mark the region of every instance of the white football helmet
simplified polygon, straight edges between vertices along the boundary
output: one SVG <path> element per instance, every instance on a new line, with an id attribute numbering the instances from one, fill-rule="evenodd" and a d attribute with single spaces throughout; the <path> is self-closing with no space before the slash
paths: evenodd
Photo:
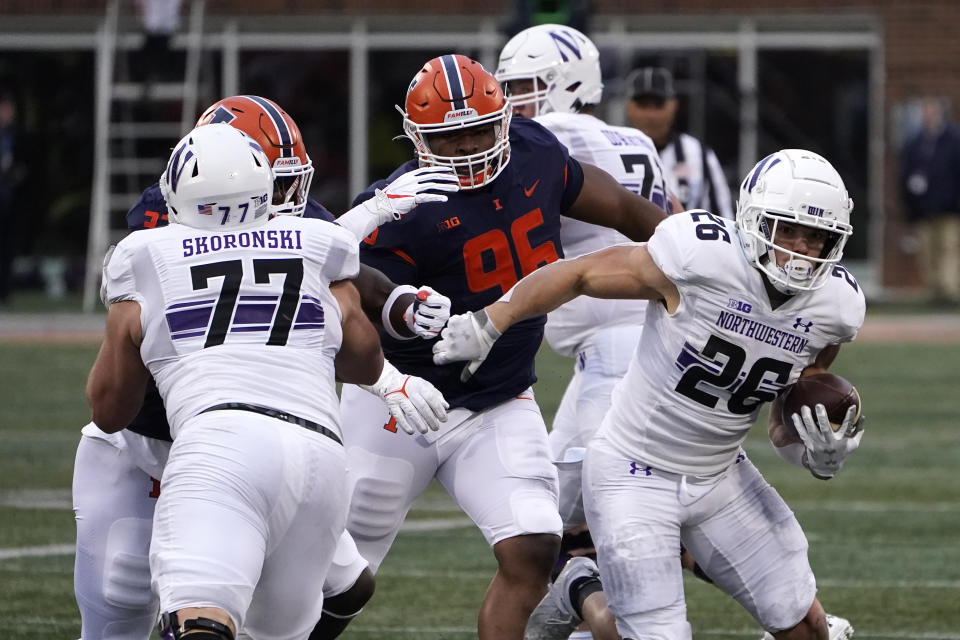
<path id="1" fill-rule="evenodd" d="M 850 220 L 853 204 L 839 174 L 825 158 L 813 152 L 797 149 L 785 149 L 770 155 L 757 163 L 742 182 L 737 206 L 736 221 L 747 256 L 779 292 L 790 294 L 817 289 L 826 284 L 834 265 L 841 260 L 844 246 L 852 233 Z M 815 258 L 784 249 L 774 244 L 777 225 L 781 221 L 823 230 L 827 235 L 821 254 Z M 782 267 L 777 264 L 776 250 L 788 255 L 787 261 Z"/>
<path id="2" fill-rule="evenodd" d="M 218 123 L 196 127 L 177 144 L 159 181 L 160 188 L 168 208 L 170 221 L 197 228 L 213 230 L 231 230 L 257 225 L 269 219 L 273 178 L 269 160 L 260 145 L 245 133 L 225 123 Z"/>
<path id="3" fill-rule="evenodd" d="M 576 112 L 584 105 L 598 104 L 601 98 L 603 86 L 599 61 L 599 51 L 589 38 L 576 29 L 558 24 L 543 24 L 526 29 L 509 40 L 502 50 L 495 75 L 512 106 L 519 106 L 532 103 L 536 105 L 536 115 L 552 112 Z M 533 91 L 520 94 L 510 94 L 507 83 L 513 80 L 532 80 L 534 84 Z"/>

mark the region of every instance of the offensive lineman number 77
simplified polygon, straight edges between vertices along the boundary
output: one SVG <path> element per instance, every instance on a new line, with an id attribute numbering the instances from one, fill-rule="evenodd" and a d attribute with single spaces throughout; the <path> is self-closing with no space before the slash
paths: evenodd
<path id="1" fill-rule="evenodd" d="M 243 277 L 244 264 L 242 260 L 229 260 L 219 262 L 196 265 L 190 269 L 193 290 L 209 289 L 209 279 L 217 277 L 224 277 L 203 348 L 223 344 L 233 317 Z M 286 344 L 300 297 L 300 289 L 303 278 L 303 262 L 301 258 L 284 258 L 280 259 L 256 259 L 252 261 L 255 284 L 269 284 L 271 274 L 284 274 L 283 290 L 266 345 L 281 346 Z"/>

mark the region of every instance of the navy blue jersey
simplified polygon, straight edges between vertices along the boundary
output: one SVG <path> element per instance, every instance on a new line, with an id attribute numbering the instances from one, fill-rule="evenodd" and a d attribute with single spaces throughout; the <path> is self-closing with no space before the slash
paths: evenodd
<path id="1" fill-rule="evenodd" d="M 171 441 L 170 432 L 162 399 L 152 377 L 148 384 L 143 404 L 141 409 L 127 428 L 136 433 L 152 438 Z M 168 215 L 166 205 L 159 189 L 159 185 L 155 183 L 144 191 L 138 201 L 126 214 L 127 227 L 129 231 L 162 227 L 168 225 Z M 304 213 L 304 217 L 335 221 L 333 216 L 325 207 L 309 197 Z"/>
<path id="2" fill-rule="evenodd" d="M 507 166 L 492 183 L 481 188 L 448 194 L 448 202 L 420 204 L 410 215 L 380 227 L 361 244 L 361 262 L 380 270 L 394 282 L 429 286 L 452 299 L 452 314 L 476 311 L 497 300 L 522 277 L 562 256 L 559 218 L 577 200 L 583 184 L 583 170 L 554 135 L 533 120 L 515 119 L 510 126 L 511 157 Z M 442 392 L 452 406 L 478 411 L 515 397 L 535 382 L 534 359 L 542 339 L 545 315 L 514 324 L 496 343 L 483 364 L 466 384 L 458 379 L 464 363 L 436 366 L 432 360 L 432 341 L 417 340 L 401 341 L 381 333 L 384 355 L 402 371 L 425 378 Z M 355 199 L 355 204 L 372 197 L 374 189 L 383 187 L 399 175 L 417 167 L 413 160 L 398 168 L 388 179 L 375 183 Z"/>

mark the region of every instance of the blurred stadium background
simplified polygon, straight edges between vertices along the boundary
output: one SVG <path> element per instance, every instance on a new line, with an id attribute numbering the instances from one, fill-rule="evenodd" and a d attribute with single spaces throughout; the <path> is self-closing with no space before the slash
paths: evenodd
<path id="1" fill-rule="evenodd" d="M 101 249 L 123 228 L 123 214 L 140 191 L 157 177 L 171 143 L 195 120 L 198 110 L 222 96 L 243 92 L 268 95 L 288 110 L 301 125 L 317 170 L 312 194 L 334 211 L 344 210 L 353 194 L 410 155 L 409 146 L 391 139 L 402 132 L 394 107 L 421 61 L 454 50 L 473 56 L 492 69 L 507 35 L 534 21 L 567 22 L 588 32 L 602 50 L 606 103 L 602 115 L 612 122 L 623 122 L 623 78 L 635 65 L 657 63 L 674 70 L 681 99 L 680 125 L 715 148 L 732 186 L 758 158 L 779 147 L 807 147 L 822 153 L 838 167 L 856 201 L 855 232 L 846 260 L 874 300 L 906 300 L 917 292 L 917 266 L 896 187 L 898 144 L 917 119 L 910 104 L 918 96 L 960 97 L 960 45 L 954 35 L 960 22 L 960 4 L 951 0 L 900 2 L 893 0 L 672 0 L 539 0 L 472 2 L 461 0 L 183 0 L 170 56 L 162 61 L 139 55 L 144 38 L 135 0 L 0 0 L 0 86 L 13 93 L 30 143 L 29 174 L 16 231 L 18 288 L 43 287 L 52 295 L 85 293 L 84 308 L 91 311 Z"/>
<path id="2" fill-rule="evenodd" d="M 854 230 L 845 261 L 864 286 L 871 304 L 863 339 L 844 351 L 835 369 L 861 387 L 872 431 L 842 479 L 826 486 L 778 462 L 759 428 L 749 441 L 747 451 L 797 511 L 812 543 L 811 555 L 828 609 L 853 619 L 860 637 L 960 640 L 960 492 L 954 476 L 960 451 L 957 359 L 960 355 L 960 317 L 923 303 L 917 261 L 897 189 L 898 145 L 917 122 L 915 99 L 933 95 L 956 105 L 960 96 L 960 2 L 876 0 L 535 0 L 523 2 L 443 0 L 183 0 L 170 54 L 161 61 L 144 58 L 142 25 L 134 0 L 0 0 L 0 90 L 13 94 L 27 141 L 26 173 L 13 225 L 2 228 L 16 247 L 14 294 L 0 309 L 0 573 L 0 615 L 9 638 L 76 638 L 80 621 L 72 595 L 72 523 L 69 488 L 78 431 L 88 415 L 82 389 L 103 324 L 95 289 L 104 248 L 123 234 L 125 211 L 160 172 L 171 145 L 190 127 L 203 107 L 225 95 L 248 92 L 273 98 L 298 120 L 316 169 L 312 195 L 333 211 L 345 211 L 353 195 L 410 156 L 393 104 L 401 102 L 409 79 L 425 59 L 453 51 L 466 53 L 492 68 L 509 34 L 534 22 L 564 22 L 585 30 L 600 47 L 606 88 L 602 118 L 623 123 L 623 79 L 637 65 L 658 64 L 673 69 L 681 99 L 679 127 L 705 140 L 718 154 L 732 188 L 755 160 L 780 147 L 805 147 L 821 152 L 837 166 L 855 201 Z M 416 509 L 381 574 L 378 595 L 345 638 L 468 638 L 493 565 L 488 549 L 445 496 L 434 487 Z M 756 624 L 713 588 L 688 582 L 691 619 L 698 637 L 758 638 Z M 544 353 L 537 395 L 551 417 L 570 371 L 568 362 Z"/>

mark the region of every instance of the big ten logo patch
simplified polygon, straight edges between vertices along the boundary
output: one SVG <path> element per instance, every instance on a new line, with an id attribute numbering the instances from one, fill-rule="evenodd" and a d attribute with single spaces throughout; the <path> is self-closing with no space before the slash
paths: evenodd
<path id="1" fill-rule="evenodd" d="M 445 219 L 440 222 L 436 225 L 438 232 L 444 232 L 453 229 L 459 226 L 461 223 L 457 216 L 453 216 L 453 217 Z"/>

